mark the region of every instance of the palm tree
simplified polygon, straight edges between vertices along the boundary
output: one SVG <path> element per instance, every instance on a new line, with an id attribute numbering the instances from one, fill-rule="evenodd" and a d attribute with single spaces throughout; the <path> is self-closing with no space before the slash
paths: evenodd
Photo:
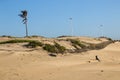
<path id="1" fill-rule="evenodd" d="M 22 18 L 23 18 L 22 22 L 23 22 L 24 25 L 25 23 L 26 31 L 26 37 L 28 37 L 28 33 L 27 24 L 27 12 L 28 11 L 24 10 L 20 12 L 22 13 L 18 15 Z"/>

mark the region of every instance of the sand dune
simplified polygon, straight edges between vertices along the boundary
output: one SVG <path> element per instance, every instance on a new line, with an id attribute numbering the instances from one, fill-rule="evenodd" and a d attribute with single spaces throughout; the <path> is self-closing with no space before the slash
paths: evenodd
<path id="1" fill-rule="evenodd" d="M 0 80 L 89 80 L 119 80 L 120 76 L 119 77 L 120 73 L 120 42 L 116 42 L 109 45 L 105 48 L 100 50 L 93 50 L 91 51 L 74 54 L 70 54 L 60 55 L 56 57 L 50 57 L 47 52 L 42 50 L 43 49 L 38 49 L 32 50 L 28 48 L 21 46 L 19 46 L 23 44 L 10 44 L 0 45 Z M 94 59 L 97 54 L 101 61 L 102 62 L 98 62 L 98 61 Z M 88 37 L 87 39 L 80 39 L 85 41 L 85 40 L 89 42 L 89 41 Z M 100 41 L 98 39 L 96 43 Z M 67 46 L 67 44 L 63 43 L 64 44 Z M 68 47 L 70 47 L 69 44 Z"/>

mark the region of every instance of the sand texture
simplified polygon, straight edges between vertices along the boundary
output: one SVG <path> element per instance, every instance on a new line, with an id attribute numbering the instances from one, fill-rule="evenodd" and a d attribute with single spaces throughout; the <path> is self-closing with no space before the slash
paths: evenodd
<path id="1" fill-rule="evenodd" d="M 105 48 L 100 50 L 93 50 L 85 52 L 80 53 L 72 54 L 67 53 L 63 55 L 59 55 L 56 57 L 52 57 L 47 54 L 49 53 L 45 51 L 40 48 L 34 49 L 23 47 L 23 43 L 9 44 L 1 44 L 0 47 L 0 80 L 120 80 L 120 42 L 116 42 L 109 45 Z M 100 41 L 94 39 L 93 42 L 91 38 L 88 38 L 82 37 L 78 39 L 80 39 L 83 41 L 90 42 L 99 43 Z M 71 46 L 67 43 L 63 41 L 61 42 L 59 42 L 69 48 L 71 48 Z M 95 59 L 96 54 L 99 57 L 100 61 L 100 62 L 96 60 Z M 39 39 L 41 42 L 42 40 L 47 43 L 47 39 Z M 51 43 L 53 40 L 55 39 L 51 39 Z"/>

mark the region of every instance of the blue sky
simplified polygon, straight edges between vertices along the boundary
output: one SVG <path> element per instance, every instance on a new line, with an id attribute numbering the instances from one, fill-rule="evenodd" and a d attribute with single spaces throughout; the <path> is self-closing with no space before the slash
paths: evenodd
<path id="1" fill-rule="evenodd" d="M 6 35 L 17 36 L 21 36 L 19 37 L 25 36 L 25 25 L 21 23 L 22 19 L 17 15 L 20 14 L 21 9 L 22 10 L 27 10 L 28 12 L 28 27 L 29 35 L 39 35 L 49 37 L 56 37 L 62 35 L 72 35 L 71 30 L 73 26 L 73 35 L 76 36 L 91 36 L 95 37 L 102 36 L 107 36 L 116 39 L 120 39 L 120 14 L 120 0 L 0 0 L 0 35 Z M 71 18 L 72 16 L 72 24 L 69 19 L 70 18 Z"/>

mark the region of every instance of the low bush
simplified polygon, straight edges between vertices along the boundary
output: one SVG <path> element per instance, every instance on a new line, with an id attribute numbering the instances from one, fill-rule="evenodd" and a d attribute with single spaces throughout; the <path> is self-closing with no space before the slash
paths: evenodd
<path id="1" fill-rule="evenodd" d="M 34 40 L 24 40 L 14 39 L 16 40 L 11 40 L 0 42 L 0 44 L 4 44 L 13 43 L 21 43 L 28 42 L 32 42 Z"/>
<path id="2" fill-rule="evenodd" d="M 67 49 L 63 46 L 62 46 L 55 42 L 55 45 L 54 45 L 57 49 L 59 54 L 60 53 L 64 53 L 66 50 Z"/>
<path id="3" fill-rule="evenodd" d="M 81 48 L 85 48 L 87 47 L 78 40 L 73 39 L 69 39 L 67 40 L 71 42 L 73 46 L 75 46 L 76 49 L 76 45 L 80 46 Z"/>
<path id="4" fill-rule="evenodd" d="M 63 46 L 62 46 L 55 42 L 55 44 L 54 45 L 46 44 L 44 45 L 43 49 L 49 52 L 56 53 L 64 53 L 66 50 L 67 49 Z"/>
<path id="5" fill-rule="evenodd" d="M 41 42 L 37 41 L 33 41 L 29 42 L 26 46 L 32 48 L 36 48 L 38 46 L 42 46 L 43 44 Z"/>
<path id="6" fill-rule="evenodd" d="M 57 53 L 57 51 L 54 45 L 46 44 L 43 46 L 43 49 L 49 52 L 56 53 Z"/>
<path id="7" fill-rule="evenodd" d="M 0 44 L 4 44 L 17 43 L 23 43 L 28 42 L 28 44 L 24 46 L 28 47 L 35 48 L 38 46 L 42 46 L 43 44 L 41 42 L 33 40 L 26 40 L 14 39 L 16 40 L 12 40 L 0 42 Z"/>

